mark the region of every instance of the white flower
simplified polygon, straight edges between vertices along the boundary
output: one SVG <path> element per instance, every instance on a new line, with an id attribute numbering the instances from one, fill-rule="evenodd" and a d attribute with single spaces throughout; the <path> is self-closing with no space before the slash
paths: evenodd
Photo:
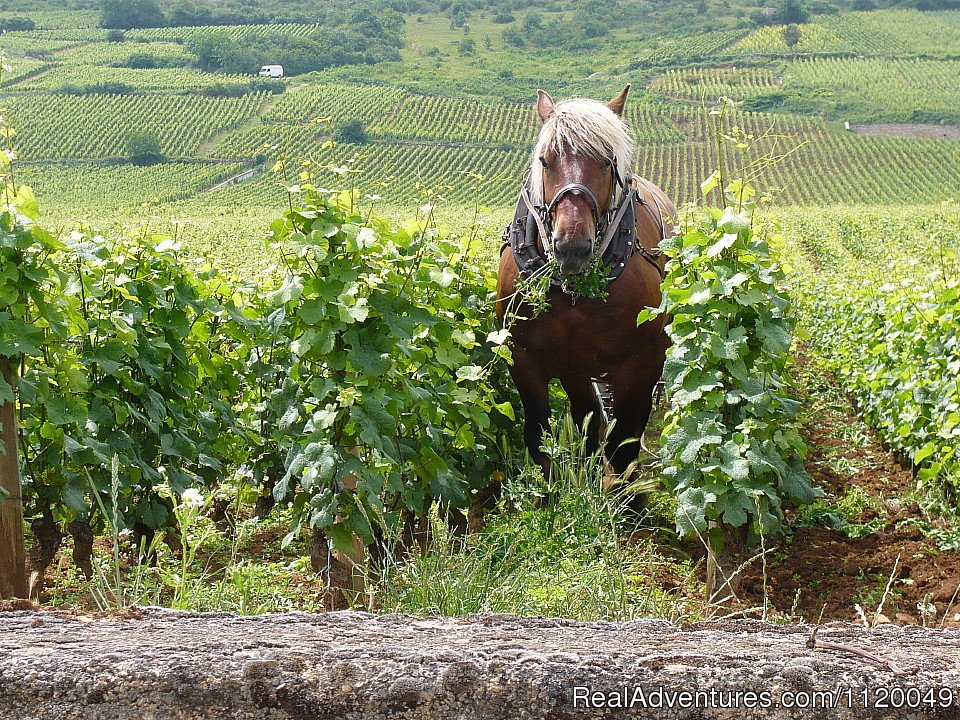
<path id="1" fill-rule="evenodd" d="M 181 500 L 182 504 L 188 507 L 201 509 L 205 504 L 205 500 L 202 494 L 198 490 L 191 488 L 186 490 L 182 493 Z"/>

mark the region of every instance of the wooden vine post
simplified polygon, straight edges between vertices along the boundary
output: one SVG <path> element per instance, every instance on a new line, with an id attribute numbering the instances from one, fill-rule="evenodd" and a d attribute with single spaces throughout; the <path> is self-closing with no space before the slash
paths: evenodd
<path id="1" fill-rule="evenodd" d="M 0 485 L 2 489 L 0 503 L 0 598 L 27 597 L 27 591 L 21 486 L 17 446 L 18 434 L 14 400 L 0 405 L 0 436 L 3 446 L 0 456 Z M 0 356 L 0 373 L 8 387 L 15 388 L 14 370 L 9 357 Z"/>

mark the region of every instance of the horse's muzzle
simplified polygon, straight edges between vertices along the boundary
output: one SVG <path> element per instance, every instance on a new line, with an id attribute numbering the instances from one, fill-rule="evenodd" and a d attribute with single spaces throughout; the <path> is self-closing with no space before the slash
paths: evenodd
<path id="1" fill-rule="evenodd" d="M 564 242 L 556 241 L 554 251 L 560 273 L 564 275 L 574 275 L 586 272 L 592 259 L 593 247 L 591 242 Z"/>

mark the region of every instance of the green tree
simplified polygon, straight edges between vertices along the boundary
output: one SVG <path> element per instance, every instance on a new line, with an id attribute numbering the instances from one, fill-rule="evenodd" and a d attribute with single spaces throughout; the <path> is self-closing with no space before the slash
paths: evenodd
<path id="1" fill-rule="evenodd" d="M 793 49 L 800 41 L 802 37 L 802 32 L 800 27 L 794 23 L 783 27 L 781 31 L 782 37 L 788 48 Z"/>
<path id="2" fill-rule="evenodd" d="M 354 119 L 347 122 L 335 130 L 334 135 L 334 141 L 353 144 L 365 144 L 369 140 L 362 121 Z"/>
<path id="3" fill-rule="evenodd" d="M 162 27 L 167 24 L 165 16 L 156 0 L 105 0 L 101 12 L 100 27 L 114 29 L 124 29 Z"/>
<path id="4" fill-rule="evenodd" d="M 152 69 L 157 67 L 156 58 L 150 53 L 139 52 L 131 54 L 127 60 L 126 65 L 127 67 L 135 69 Z"/>
<path id="5" fill-rule="evenodd" d="M 209 71 L 220 69 L 223 63 L 223 58 L 231 52 L 233 45 L 231 38 L 224 32 L 211 32 L 196 36 L 190 39 L 187 44 L 187 49 L 197 57 L 196 65 L 200 70 Z"/>
<path id="6" fill-rule="evenodd" d="M 502 35 L 504 43 L 511 46 L 518 47 L 523 47 L 525 44 L 524 34 L 515 26 L 508 27 L 510 28 L 505 29 Z"/>
<path id="7" fill-rule="evenodd" d="M 541 14 L 535 11 L 531 11 L 524 17 L 523 26 L 523 31 L 527 33 L 541 29 L 543 24 L 543 18 Z"/>
<path id="8" fill-rule="evenodd" d="M 779 21 L 783 24 L 802 24 L 808 21 L 809 15 L 808 11 L 804 8 L 798 0 L 784 0 L 784 2 L 779 17 Z"/>
<path id="9" fill-rule="evenodd" d="M 164 157 L 161 151 L 161 143 L 155 134 L 145 131 L 135 131 L 128 137 L 126 145 L 128 157 L 133 164 L 140 165 L 149 165 L 158 163 L 163 161 Z"/>

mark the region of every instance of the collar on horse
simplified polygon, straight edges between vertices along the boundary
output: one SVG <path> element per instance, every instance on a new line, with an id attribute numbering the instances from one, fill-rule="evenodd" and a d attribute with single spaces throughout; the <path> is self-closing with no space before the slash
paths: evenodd
<path id="1" fill-rule="evenodd" d="M 559 189 L 550 202 L 544 205 L 535 205 L 530 195 L 530 180 L 528 172 L 522 185 L 514 217 L 504 230 L 502 250 L 510 246 L 521 275 L 525 279 L 535 275 L 540 276 L 553 257 L 553 244 L 552 211 L 560 200 L 569 193 L 580 192 L 591 204 L 597 231 L 592 241 L 592 257 L 599 257 L 610 282 L 618 278 L 635 250 L 655 266 L 662 278 L 665 272 L 658 261 L 661 252 L 648 250 L 636 237 L 636 219 L 637 205 L 644 207 L 659 228 L 661 240 L 665 237 L 665 223 L 662 209 L 651 191 L 651 197 L 656 205 L 656 215 L 638 188 L 639 184 L 647 185 L 643 179 L 628 176 L 621 178 L 614 157 L 610 163 L 613 179 L 607 212 L 601 217 L 599 203 L 595 195 L 587 186 L 580 183 L 570 183 Z M 562 278 L 551 275 L 551 289 L 565 291 Z M 621 193 L 619 203 L 615 200 L 619 189 Z"/>

